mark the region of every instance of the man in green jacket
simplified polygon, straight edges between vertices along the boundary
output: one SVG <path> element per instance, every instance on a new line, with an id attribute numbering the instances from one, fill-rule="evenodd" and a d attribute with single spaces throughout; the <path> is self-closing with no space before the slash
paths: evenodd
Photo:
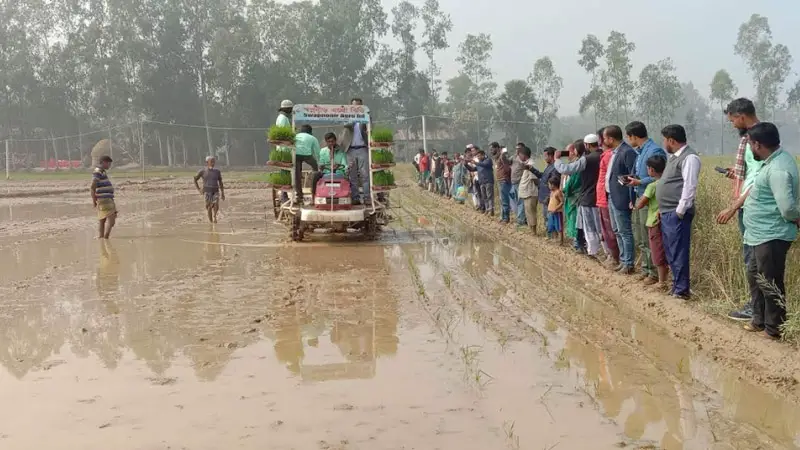
<path id="1" fill-rule="evenodd" d="M 322 148 L 319 153 L 319 171 L 315 172 L 312 187 L 312 195 L 316 198 L 316 188 L 318 181 L 324 177 L 329 177 L 344 178 L 348 167 L 346 154 L 337 143 L 337 137 L 333 132 L 329 132 L 325 136 L 326 147 Z"/>
<path id="2" fill-rule="evenodd" d="M 315 173 L 318 169 L 317 161 L 320 151 L 319 141 L 312 134 L 312 127 L 307 124 L 303 124 L 300 128 L 295 137 L 295 151 L 294 182 L 295 192 L 297 197 L 296 202 L 302 204 L 303 198 L 302 187 L 302 167 L 303 163 L 308 164 Z"/>

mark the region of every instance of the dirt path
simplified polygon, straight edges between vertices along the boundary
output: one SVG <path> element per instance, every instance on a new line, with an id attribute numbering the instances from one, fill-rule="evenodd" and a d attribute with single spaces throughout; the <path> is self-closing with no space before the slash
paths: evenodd
<path id="1" fill-rule="evenodd" d="M 560 274 L 536 252 L 520 252 L 475 230 L 472 222 L 411 187 L 395 192 L 397 221 L 374 243 L 327 237 L 292 245 L 282 224 L 264 224 L 262 191 L 234 192 L 223 206 L 222 222 L 214 228 L 203 222 L 200 197 L 189 193 L 149 191 L 121 195 L 120 208 L 127 212 L 110 243 L 94 241 L 93 221 L 69 198 L 49 200 L 14 199 L 10 213 L 0 213 L 0 248 L 14 256 L 0 262 L 0 384 L 0 447 L 6 449 L 167 449 L 563 449 L 660 448 L 671 449 L 796 448 L 800 443 L 800 411 L 761 388 L 742 381 L 708 357 L 618 310 L 590 281 L 589 285 L 552 283 Z"/>

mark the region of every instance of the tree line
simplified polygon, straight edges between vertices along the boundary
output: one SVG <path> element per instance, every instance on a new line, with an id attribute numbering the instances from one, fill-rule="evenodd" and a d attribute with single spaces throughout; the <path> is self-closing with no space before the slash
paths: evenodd
<path id="1" fill-rule="evenodd" d="M 450 47 L 451 19 L 435 0 L 401 2 L 387 12 L 378 0 L 327 0 L 281 3 L 271 0 L 135 0 L 26 0 L 0 3 L 0 81 L 5 90 L 0 97 L 0 139 L 46 139 L 103 130 L 127 149 L 132 161 L 143 156 L 149 162 L 180 161 L 173 155 L 180 144 L 186 162 L 187 146 L 196 158 L 225 146 L 234 163 L 250 162 L 263 145 L 263 133 L 237 134 L 210 130 L 206 125 L 235 129 L 264 129 L 272 123 L 280 100 L 291 99 L 297 103 L 342 103 L 354 96 L 363 97 L 379 119 L 390 122 L 408 139 L 420 138 L 421 121 L 407 119 L 427 115 L 426 131 L 443 145 L 457 148 L 465 142 L 524 141 L 537 148 L 563 140 L 586 127 L 641 118 L 654 128 L 675 120 L 684 123 L 695 139 L 718 140 L 726 128 L 711 112 L 738 93 L 728 73 L 722 69 L 711 82 L 711 98 L 705 99 L 691 83 L 680 83 L 669 57 L 647 65 L 634 80 L 631 59 L 636 47 L 622 32 L 612 31 L 604 41 L 590 34 L 583 40 L 576 62 L 591 75 L 591 86 L 580 102 L 580 117 L 558 116 L 563 81 L 549 56 L 533 62 L 527 78 L 508 80 L 498 89 L 491 60 L 493 46 L 490 34 L 469 34 L 458 46 L 458 75 L 443 81 L 439 53 Z M 788 119 L 787 110 L 800 108 L 800 82 L 787 93 L 785 104 L 779 102 L 793 60 L 786 46 L 774 43 L 767 19 L 755 14 L 741 26 L 734 49 L 752 73 L 758 108 Z M 165 125 L 154 132 L 120 126 L 143 121 Z M 97 139 L 65 143 L 84 154 Z M 169 124 L 189 124 L 197 128 L 169 128 Z M 52 146 L 57 154 L 61 144 L 54 140 Z M 385 44 L 390 36 L 396 45 Z"/>

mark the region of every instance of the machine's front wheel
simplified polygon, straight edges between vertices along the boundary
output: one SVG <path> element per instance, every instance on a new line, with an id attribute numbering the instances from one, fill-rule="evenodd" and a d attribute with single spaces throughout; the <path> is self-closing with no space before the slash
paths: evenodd
<path id="1" fill-rule="evenodd" d="M 281 207 L 281 200 L 279 191 L 273 187 L 271 190 L 271 200 L 274 217 L 276 220 L 280 217 Z"/>

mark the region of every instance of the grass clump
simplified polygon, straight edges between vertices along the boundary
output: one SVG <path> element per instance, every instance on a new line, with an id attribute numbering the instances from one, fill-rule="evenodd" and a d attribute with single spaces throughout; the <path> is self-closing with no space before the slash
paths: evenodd
<path id="1" fill-rule="evenodd" d="M 372 142 L 381 143 L 389 143 L 393 142 L 393 132 L 391 129 L 383 127 L 377 127 L 371 130 L 371 138 Z"/>
<path id="2" fill-rule="evenodd" d="M 282 126 L 278 126 L 276 125 L 271 127 L 268 132 L 268 139 L 271 141 L 292 142 L 293 143 L 295 139 L 295 133 L 292 127 Z"/>
<path id="3" fill-rule="evenodd" d="M 394 175 L 391 171 L 387 170 L 384 170 L 373 173 L 373 183 L 377 186 L 391 186 L 395 185 L 395 180 Z"/>
<path id="4" fill-rule="evenodd" d="M 384 149 L 372 149 L 372 164 L 391 164 L 395 162 L 393 153 L 391 151 Z"/>
<path id="5" fill-rule="evenodd" d="M 271 162 L 288 163 L 292 163 L 292 154 L 290 150 L 276 148 L 271 151 L 269 155 L 269 161 Z"/>
<path id="6" fill-rule="evenodd" d="M 279 171 L 267 174 L 267 182 L 277 186 L 286 186 L 291 185 L 292 181 L 290 171 Z"/>

